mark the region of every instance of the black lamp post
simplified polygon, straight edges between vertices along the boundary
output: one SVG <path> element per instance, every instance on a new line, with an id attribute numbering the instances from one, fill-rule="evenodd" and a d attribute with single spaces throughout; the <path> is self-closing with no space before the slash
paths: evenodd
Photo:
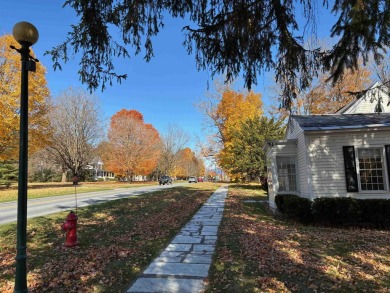
<path id="1" fill-rule="evenodd" d="M 21 73 L 21 92 L 20 115 L 20 137 L 18 191 L 17 226 L 17 245 L 16 266 L 15 285 L 14 292 L 28 292 L 27 283 L 27 254 L 26 250 L 27 246 L 27 208 L 28 150 L 28 71 L 35 71 L 35 63 L 37 60 L 30 56 L 30 51 L 29 47 L 37 42 L 39 35 L 35 26 L 27 22 L 18 22 L 13 28 L 13 35 L 15 39 L 22 47 L 18 49 L 12 46 L 11 47 L 20 53 L 22 62 Z"/>

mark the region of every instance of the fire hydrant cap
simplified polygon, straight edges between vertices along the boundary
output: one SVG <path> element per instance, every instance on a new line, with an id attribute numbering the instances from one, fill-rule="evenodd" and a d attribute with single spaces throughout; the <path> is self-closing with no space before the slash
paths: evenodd
<path id="1" fill-rule="evenodd" d="M 71 211 L 68 215 L 66 219 L 68 221 L 74 221 L 78 219 L 77 215 L 72 211 Z"/>

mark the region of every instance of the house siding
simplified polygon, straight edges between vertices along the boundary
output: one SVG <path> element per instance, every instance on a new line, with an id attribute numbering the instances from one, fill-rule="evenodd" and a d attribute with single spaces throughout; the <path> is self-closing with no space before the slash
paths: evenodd
<path id="1" fill-rule="evenodd" d="M 367 130 L 345 133 L 311 134 L 307 134 L 308 146 L 308 153 L 311 163 L 310 169 L 312 181 L 312 194 L 314 198 L 319 197 L 342 197 L 367 198 L 390 198 L 389 187 L 387 183 L 387 192 L 380 191 L 376 192 L 347 192 L 346 186 L 344 165 L 343 162 L 343 146 L 354 146 L 355 150 L 362 147 L 382 147 L 389 143 L 389 132 L 377 130 L 373 131 L 365 131 Z M 387 170 L 385 170 L 385 177 L 388 178 Z"/>
<path id="2" fill-rule="evenodd" d="M 293 139 L 297 139 L 297 152 L 298 178 L 298 183 L 300 196 L 304 197 L 311 198 L 311 191 L 309 188 L 311 180 L 310 163 L 310 159 L 307 155 L 307 143 L 302 129 L 295 120 L 291 121 L 291 126 L 286 133 L 286 140 Z"/>
<path id="3" fill-rule="evenodd" d="M 276 191 L 275 186 L 275 182 L 273 174 L 275 174 L 276 170 L 274 155 L 274 152 L 270 149 L 267 153 L 267 181 L 268 189 L 269 205 L 272 209 L 276 209 L 275 198 Z"/>
<path id="4" fill-rule="evenodd" d="M 275 209 L 275 196 L 279 193 L 295 193 L 302 197 L 313 199 L 320 197 L 350 197 L 360 199 L 390 199 L 390 162 L 386 162 L 385 147 L 390 145 L 390 119 L 389 114 L 372 114 L 376 104 L 373 98 L 368 95 L 356 101 L 335 115 L 301 115 L 291 116 L 288 123 L 284 141 L 268 141 L 267 156 L 267 162 L 269 186 L 270 206 Z M 382 149 L 383 168 L 384 190 L 370 191 L 361 191 L 359 173 L 358 154 L 355 158 L 359 186 L 358 190 L 351 188 L 347 192 L 346 176 L 343 147 L 352 145 L 357 155 L 359 148 L 378 148 Z M 276 161 L 276 156 L 295 156 L 296 160 L 298 192 L 279 191 Z M 380 174 L 371 173 L 373 184 L 372 186 L 366 184 L 364 188 L 383 188 L 382 182 L 373 179 Z M 390 104 L 386 105 L 390 99 L 384 95 L 381 105 L 384 112 L 390 112 Z M 375 169 L 375 165 L 366 164 L 366 172 L 372 168 Z M 349 178 L 356 180 L 355 173 L 348 173 Z M 343 114 L 361 113 L 363 114 L 347 116 Z"/>
<path id="5" fill-rule="evenodd" d="M 276 144 L 267 150 L 267 177 L 268 189 L 269 203 L 270 207 L 276 209 L 275 201 L 275 197 L 278 192 L 279 187 L 278 182 L 277 171 L 276 160 L 276 156 L 280 155 L 285 156 L 296 156 L 297 151 L 297 147 L 295 143 L 291 143 L 287 144 Z M 297 183 L 299 187 L 299 182 L 297 182 Z"/>
<path id="6" fill-rule="evenodd" d="M 369 113 L 375 113 L 375 108 L 377 104 L 377 99 L 379 95 L 382 99 L 382 101 L 381 105 L 383 112 L 390 112 L 390 104 L 388 104 L 389 98 L 386 93 L 385 93 L 381 90 L 379 88 L 375 88 L 374 90 L 368 91 L 366 96 L 359 99 L 352 107 L 342 113 L 344 114 L 348 114 Z M 376 84 L 372 87 L 378 86 L 378 84 Z"/>

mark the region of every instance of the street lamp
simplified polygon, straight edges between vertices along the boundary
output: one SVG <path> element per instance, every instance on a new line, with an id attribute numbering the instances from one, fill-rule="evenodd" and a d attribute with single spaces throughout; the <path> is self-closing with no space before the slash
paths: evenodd
<path id="1" fill-rule="evenodd" d="M 13 26 L 13 35 L 15 39 L 21 46 L 21 48 L 10 47 L 17 51 L 21 56 L 21 91 L 20 114 L 20 132 L 19 155 L 18 197 L 17 220 L 17 247 L 16 264 L 15 285 L 14 292 L 28 292 L 27 283 L 27 255 L 26 250 L 27 246 L 26 242 L 27 236 L 27 205 L 28 147 L 28 71 L 35 71 L 35 62 L 39 61 L 31 56 L 29 47 L 37 42 L 39 35 L 35 26 L 27 22 L 19 22 Z"/>

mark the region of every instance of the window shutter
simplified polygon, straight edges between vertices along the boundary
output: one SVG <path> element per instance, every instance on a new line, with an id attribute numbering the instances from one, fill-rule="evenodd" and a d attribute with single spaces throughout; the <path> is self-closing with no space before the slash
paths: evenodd
<path id="1" fill-rule="evenodd" d="M 387 171 L 388 171 L 387 173 L 389 185 L 390 187 L 390 145 L 385 145 L 386 160 L 387 164 Z"/>
<path id="2" fill-rule="evenodd" d="M 350 192 L 358 192 L 358 185 L 356 168 L 356 164 L 354 147 L 352 146 L 343 146 L 344 163 L 345 169 L 345 174 L 347 191 Z"/>

